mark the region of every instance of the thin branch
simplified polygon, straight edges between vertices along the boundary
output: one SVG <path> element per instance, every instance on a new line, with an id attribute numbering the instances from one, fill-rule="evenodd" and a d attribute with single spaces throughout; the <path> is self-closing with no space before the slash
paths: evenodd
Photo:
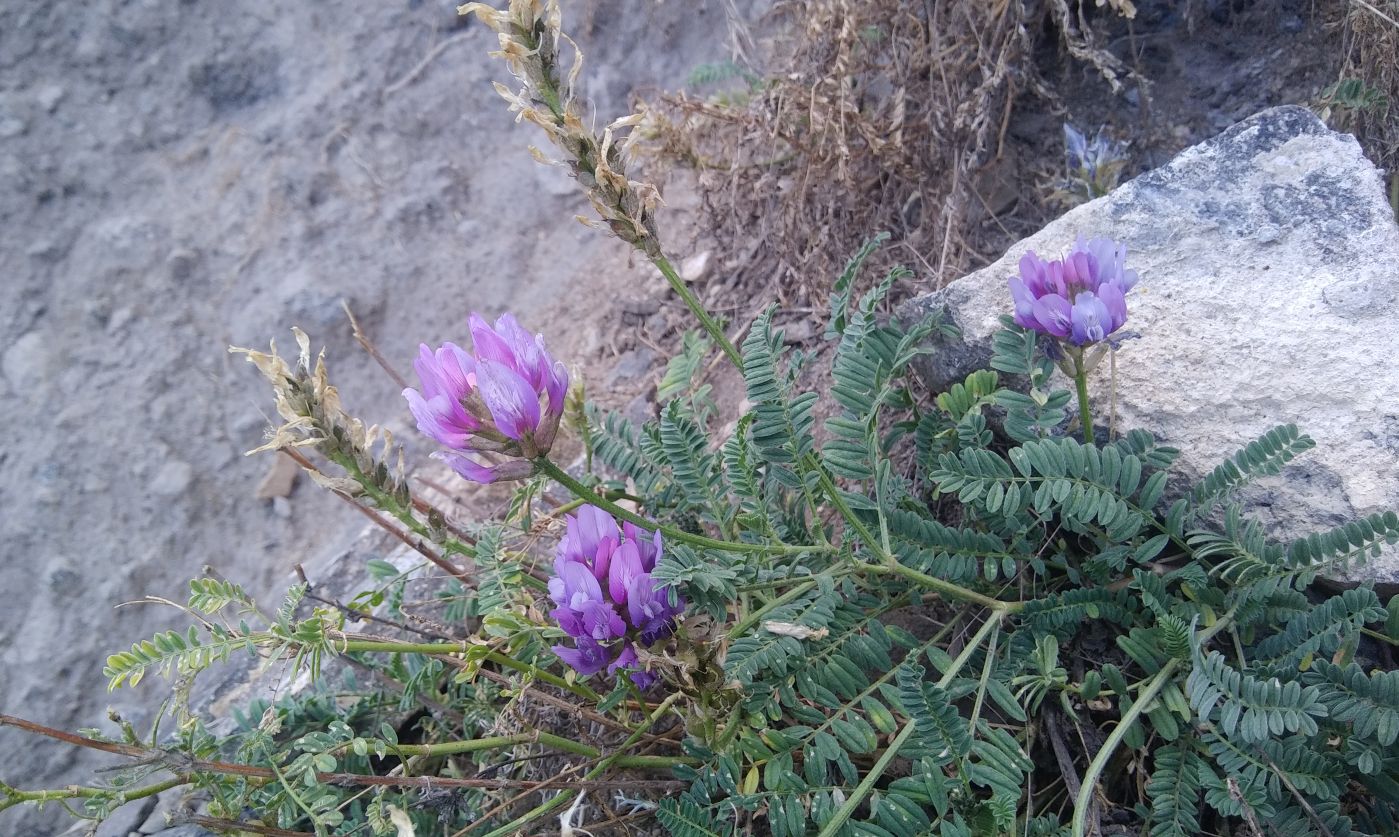
<path id="1" fill-rule="evenodd" d="M 437 57 L 454 44 L 472 35 L 469 31 L 452 36 L 439 43 L 429 51 L 422 60 L 400 79 L 389 85 L 383 91 L 385 96 L 392 95 L 415 81 Z"/>
<path id="2" fill-rule="evenodd" d="M 258 824 L 212 817 L 204 815 L 193 815 L 180 818 L 180 822 L 198 825 L 205 828 L 222 832 L 250 833 L 272 837 L 317 837 L 313 832 L 294 831 Z"/>
<path id="3" fill-rule="evenodd" d="M 350 308 L 348 300 L 342 300 L 342 307 L 350 322 L 355 340 L 401 389 L 407 388 L 408 384 L 401 374 L 389 364 L 379 351 L 377 347 L 362 330 L 358 321 Z M 442 43 L 439 47 L 445 47 L 450 41 Z"/>
<path id="4" fill-rule="evenodd" d="M 343 492 L 332 489 L 334 494 L 405 544 L 411 547 L 437 566 L 469 587 L 475 583 L 465 571 L 454 565 L 424 543 L 393 525 L 385 517 L 374 510 L 366 507 L 353 498 Z M 305 456 L 293 448 L 285 448 L 285 452 L 302 467 L 311 473 L 324 474 L 321 470 Z"/>
<path id="5" fill-rule="evenodd" d="M 299 579 L 306 587 L 305 597 L 336 608 L 352 621 L 366 620 L 434 639 L 449 642 L 455 641 L 453 637 L 421 628 L 417 628 L 402 622 L 378 616 L 368 612 L 351 608 L 337 600 L 330 599 L 314 594 L 315 586 L 307 577 L 301 564 L 297 563 L 293 568 Z"/>

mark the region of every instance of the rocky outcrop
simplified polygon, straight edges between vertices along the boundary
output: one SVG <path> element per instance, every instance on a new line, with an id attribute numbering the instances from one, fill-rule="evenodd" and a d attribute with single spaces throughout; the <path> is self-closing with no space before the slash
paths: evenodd
<path id="1" fill-rule="evenodd" d="M 1318 444 L 1278 476 L 1261 480 L 1247 497 L 1250 509 L 1279 537 L 1288 538 L 1334 526 L 1363 514 L 1399 508 L 1399 232 L 1379 174 L 1351 136 L 1333 132 L 1306 109 L 1283 106 L 1253 116 L 1098 200 L 1079 207 L 1010 249 L 999 261 L 942 289 L 907 302 L 899 314 L 905 322 L 944 308 L 962 330 L 962 342 L 942 344 L 920 368 L 929 385 L 940 390 L 989 360 L 991 337 L 1012 305 L 1006 283 L 1027 249 L 1048 257 L 1069 248 L 1077 235 L 1108 236 L 1128 245 L 1128 263 L 1143 279 L 1129 298 L 1130 316 L 1121 336 L 1114 381 L 1103 363 L 1090 385 L 1096 414 L 1104 424 L 1114 402 L 1117 428 L 1144 428 L 1181 450 L 1180 470 L 1195 478 L 1276 424 L 1295 423 Z M 1392 550 L 1350 576 L 1399 584 L 1399 550 Z"/>

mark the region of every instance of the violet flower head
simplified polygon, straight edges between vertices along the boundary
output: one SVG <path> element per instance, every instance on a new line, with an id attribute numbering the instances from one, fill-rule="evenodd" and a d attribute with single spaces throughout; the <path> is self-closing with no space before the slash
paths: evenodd
<path id="1" fill-rule="evenodd" d="M 608 649 L 591 639 L 586 637 L 576 639 L 574 647 L 556 645 L 551 648 L 558 657 L 583 676 L 589 676 L 597 673 L 608 667 L 611 653 Z"/>
<path id="2" fill-rule="evenodd" d="M 620 540 L 617 523 L 607 512 L 590 505 L 584 505 L 573 515 L 566 516 L 566 531 L 558 546 L 557 560 L 577 562 L 588 567 L 600 584 L 607 580 L 611 557 L 617 548 Z"/>
<path id="3" fill-rule="evenodd" d="M 589 569 L 580 563 L 560 560 L 555 565 L 556 576 L 549 580 L 550 598 L 558 607 L 550 613 L 565 631 L 574 638 L 586 637 L 598 642 L 608 642 L 621 637 L 627 628 L 613 604 L 604 597 L 600 584 Z"/>
<path id="4" fill-rule="evenodd" d="M 546 351 L 542 335 L 529 335 L 508 312 L 500 317 L 492 329 L 478 314 L 472 314 L 468 325 L 473 339 L 473 353 L 453 343 L 445 343 L 434 352 L 424 343 L 414 364 L 422 389 L 406 388 L 403 392 L 420 430 L 446 448 L 435 455 L 449 462 L 463 478 L 483 483 L 528 477 L 533 469 L 529 460 L 548 453 L 555 439 L 569 382 L 568 372 Z"/>
<path id="5" fill-rule="evenodd" d="M 626 672 L 637 688 L 644 692 L 656 683 L 659 678 L 654 674 L 642 668 L 635 650 L 631 643 L 626 643 L 617 657 L 607 668 L 608 673 L 614 676 L 620 672 Z"/>
<path id="6" fill-rule="evenodd" d="M 1030 250 L 1020 260 L 1019 275 L 1008 280 L 1014 304 L 1014 320 L 1018 325 L 1068 342 L 1079 347 L 1104 340 L 1124 324 L 1127 317 L 1126 294 L 1138 281 L 1138 273 L 1125 267 L 1126 247 L 1106 238 L 1084 239 L 1080 236 L 1071 251 L 1061 259 L 1046 261 Z"/>
<path id="7" fill-rule="evenodd" d="M 556 606 L 551 615 L 575 645 L 554 647 L 560 658 L 583 675 L 595 674 L 605 666 L 610 675 L 625 671 L 639 688 L 647 688 L 658 680 L 639 663 L 636 647 L 648 647 L 673 635 L 686 604 L 682 597 L 653 580 L 652 573 L 664 550 L 660 531 L 650 532 L 628 522 L 621 527 L 609 513 L 592 506 L 585 506 L 566 518 L 568 528 L 560 542 L 549 587 L 550 598 Z"/>

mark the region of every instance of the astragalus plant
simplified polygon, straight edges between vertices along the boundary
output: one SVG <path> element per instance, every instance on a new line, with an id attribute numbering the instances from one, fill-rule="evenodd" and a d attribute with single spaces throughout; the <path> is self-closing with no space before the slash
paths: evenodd
<path id="1" fill-rule="evenodd" d="M 128 801 L 184 785 L 198 790 L 203 809 L 191 817 L 214 828 L 263 834 L 475 835 L 621 833 L 820 835 L 1395 834 L 1399 815 L 1399 675 L 1390 670 L 1399 614 L 1365 587 L 1327 596 L 1312 584 L 1320 573 L 1367 558 L 1399 540 L 1399 516 L 1380 514 L 1290 543 L 1275 543 L 1239 507 L 1237 492 L 1256 476 L 1277 474 L 1313 443 L 1293 426 L 1273 429 L 1193 485 L 1170 477 L 1176 451 L 1135 430 L 1110 439 L 1093 434 L 1083 381 L 1124 323 L 1137 279 L 1127 252 L 1108 239 L 1086 239 L 1058 259 L 1028 258 L 1007 285 L 1008 310 L 990 367 L 941 393 L 926 392 L 909 369 L 941 322 L 895 324 L 883 315 L 885 298 L 906 271 L 868 280 L 860 269 L 881 239 L 875 235 L 831 286 L 826 348 L 811 355 L 788 347 L 769 309 L 731 338 L 686 290 L 699 327 L 669 366 L 658 417 L 639 426 L 582 404 L 580 381 L 512 316 L 463 325 L 464 345 L 423 346 L 406 400 L 419 428 L 465 481 L 520 486 L 506 519 L 456 524 L 415 494 L 391 437 L 347 414 L 305 335 L 295 362 L 271 352 L 246 354 L 271 384 L 281 420 L 267 447 L 296 453 L 322 484 L 392 525 L 444 579 L 435 619 L 411 618 L 396 568 L 350 607 L 311 599 L 303 586 L 267 615 L 232 582 L 204 578 L 191 583 L 191 629 L 155 636 L 109 658 L 113 688 L 158 670 L 176 678 L 175 723 L 150 732 L 65 737 L 131 759 L 107 784 L 42 792 L 2 787 L 5 803 L 60 803 L 97 818 Z M 504 91 L 513 108 L 547 132 L 610 230 L 670 273 L 653 215 L 654 189 L 627 179 L 620 130 L 593 135 L 578 116 L 561 62 L 557 7 L 519 0 L 505 10 L 468 6 L 493 28 L 522 88 Z M 220 731 L 180 707 L 194 676 L 237 654 L 321 676 L 321 688 L 246 709 Z M 746 397 L 742 413 L 715 398 L 705 376 L 740 376 Z M 1067 435 L 1069 392 L 1057 387 L 1056 365 L 1078 384 L 1083 442 Z M 830 367 L 819 388 L 800 386 L 807 370 Z M 65 734 L 2 716 L 41 735 Z M 340 662 L 356 677 L 324 674 Z"/>

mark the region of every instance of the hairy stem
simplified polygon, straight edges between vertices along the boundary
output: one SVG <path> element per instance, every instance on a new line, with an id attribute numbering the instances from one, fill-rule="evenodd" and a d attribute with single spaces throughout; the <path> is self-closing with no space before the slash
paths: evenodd
<path id="1" fill-rule="evenodd" d="M 388 745 L 389 750 L 403 756 L 420 756 L 433 757 L 475 752 L 532 744 L 538 744 L 562 751 L 591 758 L 599 758 L 603 753 L 596 748 L 580 742 L 541 731 L 468 740 L 442 742 L 425 745 Z M 621 750 L 611 757 L 613 766 L 624 768 L 655 769 L 664 769 L 684 764 L 693 764 L 696 760 L 686 757 L 647 755 L 630 756 L 621 754 Z M 642 729 L 642 735 L 649 726 Z"/>
<path id="2" fill-rule="evenodd" d="M 815 580 L 807 580 L 790 589 L 785 593 L 762 606 L 734 624 L 727 633 L 727 639 L 733 640 L 757 623 L 769 612 L 795 599 L 804 594 L 816 585 Z"/>
<path id="3" fill-rule="evenodd" d="M 865 565 L 862 569 L 873 575 L 890 575 L 897 576 L 935 592 L 946 598 L 979 605 L 1000 613 L 1012 613 L 1020 611 L 1024 606 L 1024 602 L 1005 602 L 915 570 L 900 563 L 890 557 L 886 557 L 885 563 Z"/>
<path id="4" fill-rule="evenodd" d="M 1075 803 L 1071 825 L 1071 837 L 1083 837 L 1086 833 L 1086 821 L 1098 783 L 1109 761 L 1125 736 L 1174 675 L 1182 662 L 1178 659 L 1172 658 L 1146 684 L 1129 710 L 1125 713 L 1092 760 L 1083 778 Z M 1235 605 L 1214 624 L 1198 635 L 1198 640 L 1202 645 L 1219 632 L 1230 626 L 1239 606 Z"/>
<path id="5" fill-rule="evenodd" d="M 916 725 L 910 719 L 887 747 L 846 801 L 835 813 L 820 832 L 818 837 L 832 837 L 839 832 L 869 794 L 902 748 L 916 732 Z M 1003 614 L 995 613 L 981 626 L 936 684 L 940 687 L 945 687 L 967 663 L 975 651 L 987 638 L 998 630 Z"/>
<path id="6" fill-rule="evenodd" d="M 438 655 L 462 654 L 469 647 L 464 643 L 404 643 L 387 640 L 346 639 L 335 643 L 336 649 L 342 653 L 356 652 L 411 653 Z M 594 690 L 580 683 L 571 683 L 563 678 L 498 652 L 486 652 L 485 659 L 497 664 L 529 675 L 540 681 L 566 690 L 582 698 L 596 702 L 602 699 Z"/>
<path id="7" fill-rule="evenodd" d="M 1075 380 L 1081 427 L 1085 445 L 1095 445 L 1092 417 L 1087 387 L 1087 373 L 1083 349 L 1078 349 L 1072 353 L 1074 362 Z"/>
<path id="8" fill-rule="evenodd" d="M 533 461 L 537 468 L 563 486 L 576 496 L 616 517 L 633 524 L 647 532 L 659 531 L 667 538 L 705 548 L 731 552 L 791 555 L 830 552 L 835 550 L 830 546 L 763 544 L 720 540 L 687 532 L 649 520 L 610 501 L 585 486 L 547 458 L 541 457 Z"/>
<path id="9" fill-rule="evenodd" d="M 895 575 L 938 593 L 946 598 L 977 604 L 997 612 L 1011 612 L 1020 610 L 1024 603 L 1004 602 L 958 585 L 914 570 L 899 563 L 897 559 L 859 518 L 841 496 L 837 487 L 826 471 L 818 462 L 813 461 L 809 464 L 818 474 L 823 490 L 832 504 L 868 549 L 879 557 L 881 564 L 860 564 L 859 569 L 875 575 Z"/>
<path id="10" fill-rule="evenodd" d="M 170 779 L 147 786 L 126 790 L 115 788 L 102 788 L 72 785 L 59 789 L 24 791 L 0 783 L 0 811 L 16 805 L 33 802 L 40 803 L 64 799 L 87 798 L 111 798 L 121 804 L 149 797 L 165 791 L 188 783 L 191 779 L 186 776 L 177 776 Z"/>
<path id="11" fill-rule="evenodd" d="M 737 369 L 743 369 L 743 363 L 741 355 L 720 326 L 707 311 L 701 302 L 688 287 L 667 258 L 663 254 L 651 256 L 651 261 L 661 272 L 674 292 L 680 297 L 715 343 L 724 353 Z"/>
<path id="12" fill-rule="evenodd" d="M 369 475 L 365 474 L 352 455 L 342 452 L 335 452 L 325 454 L 349 474 L 361 487 L 378 508 L 394 516 L 415 534 L 429 541 L 435 541 L 432 531 L 413 514 L 412 508 L 401 505 L 395 497 L 380 488 Z M 447 572 L 465 583 L 470 583 L 470 579 L 464 571 L 442 558 L 423 553 L 431 560 Z M 469 556 L 474 555 L 474 550 L 454 539 L 449 538 L 442 541 L 442 547 L 447 555 L 454 553 Z"/>

